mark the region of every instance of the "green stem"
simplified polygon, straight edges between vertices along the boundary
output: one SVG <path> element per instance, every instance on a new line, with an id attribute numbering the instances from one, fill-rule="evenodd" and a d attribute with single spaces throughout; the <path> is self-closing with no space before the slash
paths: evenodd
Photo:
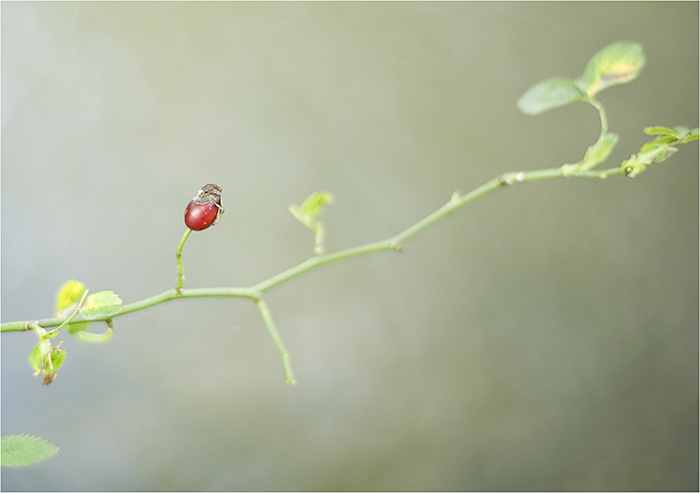
<path id="1" fill-rule="evenodd" d="M 325 249 L 324 243 L 325 239 L 325 228 L 321 222 L 315 222 L 313 230 L 314 234 L 314 255 L 321 255 L 324 253 Z"/>
<path id="2" fill-rule="evenodd" d="M 248 288 L 238 287 L 181 289 L 184 273 L 180 259 L 182 247 L 191 230 L 186 231 L 178 248 L 178 265 L 180 273 L 177 288 L 131 304 L 123 306 L 119 312 L 108 317 L 85 317 L 78 313 L 72 323 L 102 321 L 137 311 L 178 298 L 215 297 L 232 297 L 256 299 L 264 292 L 293 278 L 326 264 L 340 261 L 359 256 L 382 251 L 400 251 L 403 244 L 443 218 L 465 205 L 493 191 L 508 185 L 538 180 L 564 177 L 561 167 L 547 169 L 506 173 L 493 179 L 470 192 L 463 195 L 455 193 L 445 205 L 400 233 L 388 239 L 349 248 L 329 254 L 314 256 L 301 263 Z M 58 326 L 65 322 L 67 317 L 29 321 L 8 322 L 0 324 L 1 332 L 25 331 L 31 329 L 30 324 L 35 323 L 42 327 Z M 605 178 L 609 176 L 623 174 L 620 167 L 603 170 L 592 170 L 575 172 L 569 177 L 590 178 Z"/>
<path id="3" fill-rule="evenodd" d="M 316 256 L 312 257 L 297 265 L 267 279 L 251 287 L 250 289 L 261 293 L 266 291 L 301 274 L 305 273 L 317 267 L 330 263 L 339 261 L 358 256 L 385 250 L 390 250 L 391 248 L 388 241 L 380 241 L 338 251 L 334 253 Z"/>
<path id="4" fill-rule="evenodd" d="M 178 279 L 176 288 L 157 295 L 122 307 L 119 312 L 108 317 L 85 317 L 78 313 L 73 313 L 70 318 L 65 317 L 33 321 L 13 322 L 0 324 L 1 332 L 24 331 L 40 327 L 61 326 L 70 323 L 106 321 L 111 329 L 106 333 L 101 335 L 91 334 L 82 336 L 101 340 L 111 337 L 112 333 L 111 319 L 175 299 L 203 297 L 234 297 L 254 299 L 265 324 L 282 358 L 286 381 L 290 385 L 296 385 L 292 370 L 290 356 L 277 330 L 268 306 L 261 298 L 262 293 L 299 275 L 326 264 L 381 251 L 401 251 L 403 244 L 429 227 L 463 206 L 489 193 L 505 186 L 531 181 L 564 177 L 564 167 L 547 169 L 505 173 L 463 195 L 455 192 L 447 203 L 421 220 L 394 236 L 385 240 L 349 248 L 330 254 L 320 254 L 322 239 L 316 229 L 315 251 L 316 255 L 301 263 L 248 288 L 213 288 L 183 289 L 184 277 L 184 270 L 181 258 L 183 246 L 191 231 L 187 229 L 181 240 L 176 253 L 178 268 Z M 570 173 L 568 177 L 603 178 L 617 174 L 624 174 L 619 167 L 606 170 L 590 170 Z M 605 113 L 601 113 L 602 120 Z"/>
<path id="5" fill-rule="evenodd" d="M 597 109 L 599 113 L 600 117 L 601 126 L 600 139 L 608 132 L 608 123 L 607 118 L 606 111 L 602 104 L 594 98 L 589 98 L 589 103 Z"/>
<path id="6" fill-rule="evenodd" d="M 183 289 L 179 294 L 175 288 L 160 294 L 124 306 L 115 314 L 107 316 L 86 317 L 79 313 L 71 323 L 88 322 L 98 322 L 124 315 L 176 299 L 208 297 L 229 297 L 254 299 L 260 295 L 249 288 L 238 288 L 227 287 L 223 288 L 205 288 Z M 34 325 L 46 328 L 58 326 L 65 322 L 68 317 L 61 317 L 29 321 L 8 322 L 0 324 L 1 332 L 25 331 L 34 329 Z"/>
<path id="7" fill-rule="evenodd" d="M 255 300 L 264 322 L 281 356 L 287 384 L 293 386 L 297 384 L 292 371 L 290 356 L 277 330 L 269 309 L 266 303 L 260 298 Z"/>
<path id="8" fill-rule="evenodd" d="M 187 229 L 180 242 L 176 252 L 176 256 L 178 267 L 178 278 L 176 288 L 177 293 L 181 293 L 183 289 L 184 279 L 184 268 L 182 263 L 181 254 L 182 250 L 187 239 L 192 230 L 188 228 Z"/>

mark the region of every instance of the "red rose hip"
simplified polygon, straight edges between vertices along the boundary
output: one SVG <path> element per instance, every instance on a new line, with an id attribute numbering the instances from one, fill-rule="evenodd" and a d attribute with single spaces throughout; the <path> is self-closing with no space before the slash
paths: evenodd
<path id="1" fill-rule="evenodd" d="M 192 230 L 197 231 L 205 229 L 213 224 L 219 211 L 216 205 L 212 202 L 204 204 L 199 204 L 195 198 L 188 205 L 185 212 L 185 223 L 188 228 Z"/>
<path id="2" fill-rule="evenodd" d="M 188 205 L 185 211 L 185 223 L 188 228 L 195 231 L 200 231 L 218 223 L 219 217 L 225 211 L 221 203 L 221 195 L 222 189 L 218 186 L 214 184 L 206 184 L 198 193 Z"/>

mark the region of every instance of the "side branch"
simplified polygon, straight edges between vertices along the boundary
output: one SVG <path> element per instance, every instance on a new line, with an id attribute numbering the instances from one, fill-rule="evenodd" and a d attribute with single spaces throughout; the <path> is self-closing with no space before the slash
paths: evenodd
<path id="1" fill-rule="evenodd" d="M 266 303 L 261 298 L 257 298 L 255 301 L 265 324 L 281 356 L 287 384 L 293 386 L 297 384 L 292 371 L 290 356 L 278 332 L 270 311 Z"/>

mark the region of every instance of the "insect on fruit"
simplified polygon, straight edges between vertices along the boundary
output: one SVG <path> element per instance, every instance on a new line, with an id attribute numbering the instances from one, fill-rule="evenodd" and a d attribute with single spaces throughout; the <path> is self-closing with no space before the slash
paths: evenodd
<path id="1" fill-rule="evenodd" d="M 221 203 L 221 196 L 222 188 L 214 184 L 208 184 L 203 187 L 187 206 L 185 213 L 185 223 L 188 228 L 195 231 L 200 231 L 218 223 L 220 215 L 224 213 L 224 209 Z"/>

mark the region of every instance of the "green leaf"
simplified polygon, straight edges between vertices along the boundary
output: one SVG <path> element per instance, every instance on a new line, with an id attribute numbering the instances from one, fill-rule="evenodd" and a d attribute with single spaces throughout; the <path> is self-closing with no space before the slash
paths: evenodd
<path id="1" fill-rule="evenodd" d="M 58 349 L 51 352 L 51 361 L 53 368 L 54 372 L 61 368 L 65 362 L 66 356 L 66 350 Z"/>
<path id="2" fill-rule="evenodd" d="M 655 126 L 653 127 L 646 127 L 644 130 L 645 133 L 649 135 L 670 135 L 680 139 L 680 135 L 678 131 L 670 128 L 659 126 Z M 678 127 L 681 128 L 683 127 Z M 686 132 L 681 132 L 684 133 Z"/>
<path id="3" fill-rule="evenodd" d="M 48 339 L 42 338 L 39 343 L 35 346 L 30 353 L 29 360 L 30 365 L 35 369 L 39 371 L 43 369 L 45 363 L 49 353 L 51 349 L 51 344 Z"/>
<path id="4" fill-rule="evenodd" d="M 689 131 L 684 135 L 683 136 L 682 142 L 685 143 L 695 140 L 698 140 L 699 136 L 700 128 L 696 128 Z"/>
<path id="5" fill-rule="evenodd" d="M 640 155 L 652 152 L 658 151 L 659 147 L 659 143 L 655 142 L 648 142 L 641 147 L 639 153 L 636 154 Z"/>
<path id="6" fill-rule="evenodd" d="M 569 176 L 578 171 L 586 171 L 592 169 L 599 164 L 607 159 L 610 154 L 617 143 L 618 137 L 616 134 L 608 133 L 598 139 L 594 145 L 589 147 L 583 159 L 579 162 L 575 164 L 566 164 L 562 166 L 564 174 L 564 176 Z"/>
<path id="7" fill-rule="evenodd" d="M 101 334 L 83 331 L 78 333 L 78 338 L 83 341 L 90 342 L 104 342 L 112 338 L 114 332 L 112 328 L 109 328 L 107 331 Z"/>
<path id="8" fill-rule="evenodd" d="M 324 204 L 333 202 L 333 198 L 331 194 L 324 192 L 315 192 L 308 197 L 302 204 L 299 211 L 305 216 L 312 218 L 319 214 L 323 208 Z"/>
<path id="9" fill-rule="evenodd" d="M 118 313 L 121 308 L 122 302 L 118 295 L 111 291 L 103 291 L 92 294 L 88 297 L 80 311 L 84 317 L 109 317 Z"/>
<path id="10" fill-rule="evenodd" d="M 69 280 L 60 288 L 57 298 L 57 309 L 56 316 L 63 317 L 73 313 L 77 307 L 77 303 L 81 301 L 86 292 L 86 288 L 84 284 L 75 280 Z M 90 324 L 89 322 L 71 324 L 68 329 L 70 333 L 78 332 L 88 328 Z"/>
<path id="11" fill-rule="evenodd" d="M 594 55 L 586 66 L 581 82 L 589 97 L 593 96 L 603 90 L 614 85 L 627 83 L 637 78 L 645 63 L 645 59 L 640 45 L 632 42 L 617 42 L 607 46 Z"/>
<path id="12" fill-rule="evenodd" d="M 621 167 L 626 176 L 630 177 L 634 177 L 646 169 L 647 166 L 654 163 L 661 163 L 676 152 L 678 149 L 669 145 L 668 143 L 661 141 L 668 139 L 668 135 L 661 134 L 653 142 L 649 142 L 643 145 L 638 153 L 634 154 L 627 160 L 622 163 Z M 674 142 L 678 142 L 676 139 Z"/>
<path id="13" fill-rule="evenodd" d="M 698 128 L 692 129 L 692 130 L 684 126 L 676 126 L 672 128 L 657 126 L 644 128 L 644 132 L 650 135 L 657 135 L 655 142 L 670 144 L 681 143 L 686 143 L 698 139 Z"/>
<path id="14" fill-rule="evenodd" d="M 640 157 L 640 161 L 644 164 L 661 163 L 673 154 L 679 149 L 665 145 L 658 145 L 654 148 L 650 148 L 648 151 L 640 152 L 639 157 Z"/>
<path id="15" fill-rule="evenodd" d="M 80 300 L 86 289 L 84 284 L 75 280 L 68 280 L 60 289 L 57 298 L 57 310 L 56 312 L 57 316 L 61 316 L 61 312 L 69 308 Z"/>
<path id="16" fill-rule="evenodd" d="M 52 456 L 58 451 L 58 447 L 41 438 L 22 435 L 9 435 L 0 437 L 0 464 L 4 466 L 22 466 L 31 464 L 45 460 Z"/>
<path id="17" fill-rule="evenodd" d="M 593 146 L 589 147 L 582 162 L 579 167 L 579 170 L 589 170 L 607 159 L 618 141 L 618 136 L 612 133 L 608 133 L 600 138 Z"/>
<path id="18" fill-rule="evenodd" d="M 67 325 L 67 329 L 70 334 L 75 334 L 85 330 L 90 327 L 90 322 L 78 322 L 80 323 L 69 324 Z"/>
<path id="19" fill-rule="evenodd" d="M 528 115 L 536 115 L 552 109 L 573 103 L 579 101 L 586 101 L 586 95 L 572 80 L 561 78 L 552 78 L 539 82 L 526 91 L 517 102 L 518 108 L 524 113 Z"/>
<path id="20" fill-rule="evenodd" d="M 674 144 L 680 141 L 681 136 L 679 135 L 674 136 L 674 135 L 665 134 L 663 135 L 659 135 L 655 138 L 655 142 L 657 143 L 670 144 Z"/>

